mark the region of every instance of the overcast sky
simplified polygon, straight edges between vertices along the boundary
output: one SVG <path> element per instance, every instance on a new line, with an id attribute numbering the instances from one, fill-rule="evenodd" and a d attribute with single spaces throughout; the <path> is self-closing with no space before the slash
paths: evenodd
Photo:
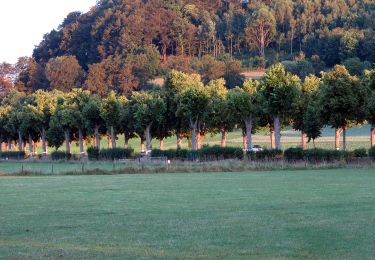
<path id="1" fill-rule="evenodd" d="M 42 39 L 44 34 L 59 26 L 70 11 L 80 11 L 84 12 L 89 10 L 91 6 L 95 5 L 96 0 L 0 0 L 0 63 L 4 61 L 11 63 L 15 63 L 20 56 L 31 56 L 35 45 L 38 45 Z"/>

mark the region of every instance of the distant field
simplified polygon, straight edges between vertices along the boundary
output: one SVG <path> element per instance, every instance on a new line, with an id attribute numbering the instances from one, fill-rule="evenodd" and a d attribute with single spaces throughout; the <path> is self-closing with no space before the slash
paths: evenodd
<path id="1" fill-rule="evenodd" d="M 365 127 L 348 129 L 347 133 L 348 139 L 348 149 L 352 150 L 358 148 L 368 148 L 370 141 L 370 128 L 367 124 Z M 295 147 L 301 144 L 301 139 L 300 133 L 290 129 L 287 129 L 282 132 L 282 143 L 284 148 Z M 322 137 L 316 140 L 317 147 L 321 148 L 334 149 L 334 129 L 326 128 L 323 131 Z M 228 146 L 233 146 L 242 147 L 242 135 L 241 131 L 235 131 L 228 134 Z M 259 133 L 255 134 L 253 138 L 255 143 L 265 147 L 270 148 L 270 140 L 268 134 L 262 131 Z M 203 141 L 203 144 L 214 145 L 220 144 L 221 135 L 216 135 L 212 136 L 208 134 Z M 165 149 L 176 149 L 176 138 L 172 137 L 165 140 Z M 140 151 L 140 140 L 136 138 L 129 141 L 130 146 L 135 149 L 136 153 Z M 124 142 L 123 137 L 119 135 L 117 143 L 119 147 L 124 147 Z M 79 148 L 78 144 L 73 144 L 72 149 L 73 153 L 79 153 Z M 152 144 L 154 148 L 158 148 L 159 144 L 158 140 L 153 140 Z M 103 139 L 101 143 L 102 147 L 107 147 L 107 141 Z M 183 143 L 183 148 L 188 148 L 188 143 L 186 138 Z M 311 148 L 314 146 L 310 142 L 309 147 Z M 61 149 L 62 150 L 66 149 L 64 145 Z"/>
<path id="2" fill-rule="evenodd" d="M 375 257 L 375 188 L 375 175 L 373 170 L 323 170 L 319 171 L 291 171 L 243 173 L 136 175 L 106 176 L 7 177 L 0 177 L 0 259 L 6 259 L 151 259 L 307 259 L 371 259 Z"/>

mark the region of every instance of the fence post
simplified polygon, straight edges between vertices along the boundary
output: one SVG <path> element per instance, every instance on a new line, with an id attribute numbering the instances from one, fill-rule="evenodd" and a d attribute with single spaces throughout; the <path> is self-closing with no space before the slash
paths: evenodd
<path id="1" fill-rule="evenodd" d="M 54 167 L 53 163 L 51 164 L 52 174 L 54 174 Z"/>

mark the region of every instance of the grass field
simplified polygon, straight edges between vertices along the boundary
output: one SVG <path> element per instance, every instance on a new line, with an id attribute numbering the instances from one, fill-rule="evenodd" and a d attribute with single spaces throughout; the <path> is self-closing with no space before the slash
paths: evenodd
<path id="1" fill-rule="evenodd" d="M 0 259 L 103 259 L 107 258 L 128 259 L 250 259 L 269 258 L 324 259 L 370 259 L 375 257 L 375 175 L 373 170 L 322 170 L 318 171 L 291 171 L 243 173 L 138 175 L 104 176 L 11 177 L 0 177 Z"/>

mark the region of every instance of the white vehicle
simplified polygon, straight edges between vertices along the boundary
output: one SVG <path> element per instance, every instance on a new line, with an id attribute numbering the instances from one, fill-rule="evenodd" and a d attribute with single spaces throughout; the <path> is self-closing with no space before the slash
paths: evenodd
<path id="1" fill-rule="evenodd" d="M 244 151 L 246 152 L 259 152 L 263 151 L 263 148 L 259 145 L 255 145 L 257 144 L 253 145 L 252 146 L 249 150 L 249 148 Z"/>

